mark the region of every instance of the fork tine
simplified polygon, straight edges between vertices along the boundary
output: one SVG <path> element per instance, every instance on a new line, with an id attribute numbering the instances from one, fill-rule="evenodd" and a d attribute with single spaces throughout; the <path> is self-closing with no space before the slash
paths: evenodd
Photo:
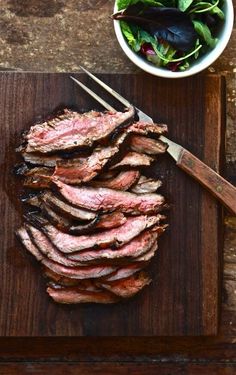
<path id="1" fill-rule="evenodd" d="M 73 77 L 74 76 L 70 76 L 70 78 L 74 81 L 83 89 L 96 100 L 104 107 L 108 110 L 114 112 L 116 112 L 116 110 L 110 105 L 94 92 L 81 82 Z"/>
<path id="2" fill-rule="evenodd" d="M 131 105 L 128 100 L 127 100 L 114 90 L 107 85 L 102 81 L 94 75 L 88 71 L 88 70 L 81 66 L 79 67 L 94 80 L 119 101 L 127 107 L 130 107 Z"/>

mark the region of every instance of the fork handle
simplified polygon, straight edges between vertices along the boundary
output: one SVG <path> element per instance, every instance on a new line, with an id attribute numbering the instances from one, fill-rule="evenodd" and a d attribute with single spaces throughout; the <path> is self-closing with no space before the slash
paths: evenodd
<path id="1" fill-rule="evenodd" d="M 235 215 L 236 215 L 236 188 L 213 170 L 193 155 L 188 151 L 184 149 L 181 153 L 177 161 L 177 165 L 186 172 L 193 177 L 211 192 L 219 201 Z"/>

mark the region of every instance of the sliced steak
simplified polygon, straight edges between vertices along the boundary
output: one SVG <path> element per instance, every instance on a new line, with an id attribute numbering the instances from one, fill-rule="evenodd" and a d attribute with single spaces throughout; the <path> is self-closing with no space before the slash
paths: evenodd
<path id="1" fill-rule="evenodd" d="M 157 140 L 138 135 L 132 135 L 130 139 L 130 146 L 133 151 L 146 154 L 155 155 L 165 153 L 168 147 L 168 145 L 160 140 Z"/>
<path id="2" fill-rule="evenodd" d="M 40 229 L 41 227 L 49 224 L 53 224 L 56 228 L 63 232 L 78 235 L 92 233 L 98 230 L 103 229 L 107 229 L 119 227 L 125 223 L 127 219 L 122 213 L 118 212 L 111 213 L 109 214 L 99 215 L 91 221 L 83 223 L 76 222 L 58 214 L 48 206 L 44 203 L 40 203 L 40 207 L 44 216 L 43 216 L 38 212 L 29 212 L 24 215 L 27 221 L 31 223 Z"/>
<path id="3" fill-rule="evenodd" d="M 51 225 L 47 225 L 42 228 L 44 232 L 50 239 L 57 248 L 62 252 L 67 254 L 87 249 L 112 246 L 119 247 L 130 241 L 139 234 L 146 229 L 158 224 L 163 217 L 162 215 L 150 216 L 144 216 L 133 217 L 127 218 L 126 223 L 119 227 L 101 232 L 96 234 L 79 236 L 75 236 L 64 233 L 60 231 Z"/>
<path id="4" fill-rule="evenodd" d="M 139 121 L 130 125 L 127 131 L 128 133 L 132 133 L 136 134 L 145 135 L 151 134 L 156 135 L 160 135 L 165 133 L 169 130 L 168 129 L 167 125 L 163 124 L 148 123 L 143 121 Z"/>
<path id="5" fill-rule="evenodd" d="M 23 185 L 26 187 L 36 189 L 43 189 L 50 188 L 51 184 L 51 177 L 53 174 L 53 170 L 52 168 L 42 167 L 36 167 L 29 170 L 24 173 L 25 179 L 24 177 Z"/>
<path id="6" fill-rule="evenodd" d="M 94 187 L 103 187 L 118 190 L 123 190 L 123 191 L 127 190 L 139 179 L 140 173 L 139 171 L 135 170 L 130 170 L 126 171 L 122 171 L 115 177 L 110 179 L 104 180 L 94 180 L 90 182 L 90 185 Z"/>
<path id="7" fill-rule="evenodd" d="M 158 188 L 162 186 L 162 182 L 159 180 L 157 180 L 147 177 L 141 175 L 139 179 L 136 184 L 132 187 L 131 191 L 136 194 L 146 194 L 155 193 Z"/>
<path id="8" fill-rule="evenodd" d="M 138 262 L 140 263 L 134 263 L 120 268 L 112 274 L 111 275 L 104 278 L 105 282 L 105 283 L 109 283 L 115 281 L 127 278 L 133 275 L 137 272 L 141 270 L 148 265 L 148 263 L 144 263 Z"/>
<path id="9" fill-rule="evenodd" d="M 69 267 L 61 265 L 45 257 L 38 249 L 33 243 L 26 229 L 22 227 L 17 232 L 17 234 L 20 239 L 22 243 L 29 252 L 36 257 L 36 259 L 42 263 L 42 264 L 56 273 L 70 278 L 79 279 L 97 278 L 105 276 L 115 272 L 116 267 L 109 266 L 103 265 L 105 266 L 75 267 Z"/>
<path id="10" fill-rule="evenodd" d="M 154 160 L 153 158 L 147 155 L 138 153 L 136 152 L 128 152 L 123 158 L 121 161 L 112 166 L 111 167 L 110 169 L 112 170 L 123 167 L 136 167 L 149 166 Z"/>
<path id="11" fill-rule="evenodd" d="M 129 298 L 135 295 L 147 285 L 151 284 L 151 279 L 143 272 L 139 272 L 128 278 L 124 279 L 122 279 L 108 283 L 100 282 L 97 283 L 98 286 L 103 288 L 111 292 L 120 297 L 125 298 Z"/>
<path id="12" fill-rule="evenodd" d="M 64 276 L 62 276 L 54 272 L 48 268 L 47 267 L 43 267 L 43 274 L 47 279 L 56 283 L 59 285 L 64 286 L 76 286 L 80 285 L 82 281 L 78 279 L 69 278 Z M 83 282 L 87 282 L 87 280 L 83 280 Z"/>
<path id="13" fill-rule="evenodd" d="M 56 180 L 54 181 L 60 192 L 71 204 L 94 211 L 102 210 L 105 211 L 111 211 L 118 210 L 124 212 L 130 213 L 133 215 L 141 213 L 148 213 L 157 212 L 161 210 L 164 203 L 164 197 L 156 194 L 147 194 L 137 195 L 132 193 L 121 191 L 116 191 L 112 189 L 87 187 L 73 187 Z"/>
<path id="14" fill-rule="evenodd" d="M 144 254 L 139 256 L 139 257 L 135 259 L 135 261 L 140 262 L 148 262 L 155 254 L 158 248 L 158 246 L 157 241 L 155 241 L 151 248 Z"/>
<path id="15" fill-rule="evenodd" d="M 55 302 L 60 303 L 66 304 L 89 303 L 105 303 L 103 304 L 115 303 L 119 301 L 119 297 L 115 295 L 108 291 L 100 291 L 96 292 L 80 290 L 78 287 L 69 287 L 60 289 L 56 288 L 48 287 L 46 292 L 52 297 Z"/>
<path id="16" fill-rule="evenodd" d="M 83 182 L 87 182 L 91 180 L 97 176 L 111 158 L 118 153 L 121 145 L 124 141 L 126 137 L 125 132 L 119 136 L 114 144 L 106 147 L 97 147 L 90 156 L 86 157 L 75 158 L 67 160 L 63 160 L 59 162 L 57 162 L 55 172 L 53 176 L 64 182 L 70 184 L 79 184 Z"/>
<path id="17" fill-rule="evenodd" d="M 73 206 L 65 202 L 56 196 L 56 195 L 49 191 L 46 191 L 41 197 L 42 201 L 49 205 L 51 207 L 57 212 L 62 214 L 72 219 L 79 220 L 91 220 L 95 219 L 98 215 L 97 213 L 84 209 L 76 207 Z"/>
<path id="18" fill-rule="evenodd" d="M 60 150 L 68 150 L 86 146 L 92 146 L 94 142 L 105 138 L 118 129 L 121 128 L 133 118 L 135 111 L 133 107 L 131 107 L 125 112 L 108 112 L 104 113 L 96 112 L 86 113 L 82 115 L 78 113 L 78 117 L 75 116 L 71 119 L 62 120 L 54 126 L 47 123 L 38 124 L 31 127 L 29 132 L 26 137 L 28 143 L 26 147 L 26 152 L 39 152 L 43 153 L 54 152 Z"/>
<path id="19" fill-rule="evenodd" d="M 63 160 L 60 156 L 56 155 L 46 155 L 38 153 L 32 153 L 24 152 L 24 151 L 21 153 L 24 160 L 24 161 L 33 165 L 49 167 L 55 167 L 57 162 L 59 162 Z"/>
<path id="20" fill-rule="evenodd" d="M 39 230 L 31 225 L 27 225 L 27 231 L 29 234 L 32 241 L 38 249 L 43 255 L 43 256 L 52 260 L 58 263 L 68 267 L 75 267 L 82 264 L 78 262 L 68 259 L 59 251 L 58 251 L 48 238 Z"/>
<path id="21" fill-rule="evenodd" d="M 156 241 L 158 234 L 157 232 L 145 231 L 139 235 L 129 242 L 117 249 L 108 248 L 82 251 L 68 255 L 68 259 L 69 259 L 81 262 L 91 262 L 99 260 L 111 260 L 111 261 L 119 259 L 126 259 L 130 260 L 134 258 L 138 257 L 150 250 Z"/>

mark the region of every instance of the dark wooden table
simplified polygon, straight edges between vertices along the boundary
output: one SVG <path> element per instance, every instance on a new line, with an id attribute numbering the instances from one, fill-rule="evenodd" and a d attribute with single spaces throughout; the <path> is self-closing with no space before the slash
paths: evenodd
<path id="1" fill-rule="evenodd" d="M 0 374 L 117 374 L 157 374 L 161 375 L 190 374 L 236 374 L 236 219 L 226 214 L 224 222 L 225 235 L 224 248 L 224 264 L 220 328 L 218 337 L 180 338 L 128 338 L 121 340 L 118 346 L 115 338 L 113 345 L 106 339 L 94 339 L 92 347 L 89 339 L 65 338 L 47 340 L 47 346 L 43 338 L 32 339 L 22 338 L 0 339 Z M 112 12 L 113 0 L 2 0 L 0 12 L 0 42 L 0 70 L 37 71 L 54 71 L 58 72 L 79 71 L 79 63 L 96 72 L 114 73 L 119 72 L 131 73 L 139 71 L 123 54 L 116 41 L 109 16 Z M 236 133 L 235 129 L 236 111 L 236 30 L 234 29 L 231 40 L 226 50 L 216 63 L 208 69 L 208 73 L 218 73 L 226 75 L 227 91 L 227 115 L 225 169 L 225 177 L 235 184 L 236 180 Z"/>

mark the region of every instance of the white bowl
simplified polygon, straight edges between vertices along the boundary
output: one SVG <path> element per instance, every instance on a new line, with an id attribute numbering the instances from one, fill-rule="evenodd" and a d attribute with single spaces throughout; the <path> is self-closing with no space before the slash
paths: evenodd
<path id="1" fill-rule="evenodd" d="M 234 19 L 234 10 L 232 0 L 225 0 L 224 8 L 225 16 L 225 20 L 221 30 L 217 36 L 219 40 L 214 48 L 205 55 L 193 62 L 191 66 L 186 71 L 178 72 L 173 72 L 164 68 L 158 67 L 154 65 L 141 56 L 136 53 L 131 49 L 122 33 L 119 20 L 114 20 L 114 27 L 117 38 L 120 45 L 124 52 L 131 61 L 140 68 L 145 71 L 151 74 L 162 77 L 169 78 L 181 78 L 189 76 L 196 74 L 210 66 L 222 53 L 226 46 L 230 38 L 232 32 Z M 114 13 L 118 11 L 117 6 L 115 1 Z"/>

